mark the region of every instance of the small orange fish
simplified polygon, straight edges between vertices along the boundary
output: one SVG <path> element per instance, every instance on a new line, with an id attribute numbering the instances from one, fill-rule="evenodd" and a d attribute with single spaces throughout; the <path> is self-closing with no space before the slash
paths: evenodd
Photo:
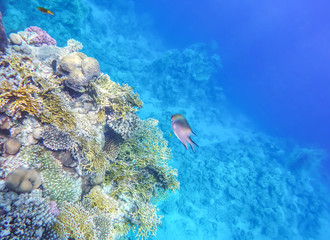
<path id="1" fill-rule="evenodd" d="M 187 144 L 188 142 L 192 149 L 194 151 L 193 145 L 198 147 L 198 145 L 191 140 L 190 135 L 192 134 L 196 135 L 191 129 L 186 119 L 180 114 L 173 114 L 171 118 L 172 127 L 175 134 L 181 142 L 182 142 L 186 149 L 188 149 L 188 148 Z"/>
<path id="2" fill-rule="evenodd" d="M 42 7 L 38 7 L 37 9 L 42 12 L 48 14 L 54 15 L 55 14 L 48 9 Z"/>

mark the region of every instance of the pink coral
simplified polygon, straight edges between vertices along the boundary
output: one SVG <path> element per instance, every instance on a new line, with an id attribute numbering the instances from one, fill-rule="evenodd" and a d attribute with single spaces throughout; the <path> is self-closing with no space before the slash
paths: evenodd
<path id="1" fill-rule="evenodd" d="M 31 44 L 32 44 L 39 47 L 43 45 L 56 45 L 56 40 L 51 37 L 47 32 L 36 26 L 32 26 L 30 27 L 25 29 L 25 31 L 29 32 L 33 32 L 37 34 L 31 39 Z"/>

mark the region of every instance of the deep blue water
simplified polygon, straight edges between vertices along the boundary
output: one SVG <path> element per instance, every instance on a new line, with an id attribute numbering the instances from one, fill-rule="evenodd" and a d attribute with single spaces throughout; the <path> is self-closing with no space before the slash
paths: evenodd
<path id="1" fill-rule="evenodd" d="M 330 93 L 329 72 L 330 4 L 325 1 L 300 1 L 296 0 L 262 1 L 181 0 L 97 1 L 77 1 L 52 8 L 55 13 L 53 19 L 34 11 L 34 4 L 51 7 L 53 1 L 34 1 L 23 7 L 8 0 L 4 4 L 4 23 L 8 33 L 20 31 L 31 25 L 40 26 L 58 41 L 58 46 L 64 46 L 68 38 L 75 38 L 84 44 L 83 52 L 98 59 L 102 71 L 109 74 L 112 80 L 131 84 L 140 95 L 145 105 L 139 116 L 144 119 L 150 117 L 159 119 L 161 128 L 173 152 L 172 166 L 179 170 L 180 191 L 159 205 L 163 225 L 159 228 L 156 239 L 233 239 L 237 240 L 268 239 L 316 239 L 325 240 L 330 238 L 329 199 L 329 186 L 327 182 L 329 169 L 330 133 Z M 170 137 L 171 129 L 170 116 L 175 113 L 182 113 L 199 137 L 193 137 L 200 147 L 194 152 L 186 151 L 176 137 Z M 86 11 L 76 5 L 82 2 Z"/>
<path id="2" fill-rule="evenodd" d="M 221 57 L 224 67 L 220 72 L 220 77 L 216 79 L 225 89 L 227 96 L 233 104 L 256 121 L 264 130 L 274 135 L 284 137 L 292 137 L 303 144 L 312 144 L 330 149 L 330 109 L 329 105 L 330 99 L 330 69 L 328 65 L 330 58 L 330 3 L 324 0 L 316 1 L 281 0 L 273 2 L 269 1 L 235 0 L 231 1 L 197 0 L 168 1 L 162 0 L 158 1 L 144 0 L 136 4 L 139 11 L 152 14 L 158 34 L 171 46 L 182 47 L 192 42 L 208 41 L 215 40 L 218 44 L 218 52 Z M 328 172 L 330 167 L 329 159 L 326 165 Z"/>

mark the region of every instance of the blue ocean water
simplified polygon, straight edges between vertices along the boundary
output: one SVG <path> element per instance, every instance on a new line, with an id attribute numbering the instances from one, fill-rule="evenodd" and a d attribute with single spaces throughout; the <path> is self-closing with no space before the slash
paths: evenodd
<path id="1" fill-rule="evenodd" d="M 63 46 L 70 37 L 83 42 L 83 52 L 99 60 L 102 72 L 108 73 L 112 80 L 133 86 L 144 102 L 144 108 L 139 114 L 141 118 L 157 118 L 173 152 L 172 166 L 178 169 L 181 189 L 158 206 L 163 217 L 155 239 L 233 239 L 237 240 L 268 239 L 316 239 L 325 240 L 330 238 L 329 197 L 329 139 L 330 101 L 329 67 L 329 20 L 330 4 L 325 1 L 312 2 L 292 0 L 271 2 L 246 0 L 238 1 L 205 0 L 153 1 L 149 0 L 129 1 L 65 1 L 52 11 L 56 12 L 53 18 L 35 11 L 35 6 L 51 7 L 52 1 L 33 1 L 24 4 L 4 0 L 0 5 L 7 33 L 20 31 L 29 26 L 36 25 L 45 30 Z M 185 115 L 197 137 L 192 138 L 199 146 L 194 153 L 186 150 L 172 132 L 170 118 L 175 112 Z"/>

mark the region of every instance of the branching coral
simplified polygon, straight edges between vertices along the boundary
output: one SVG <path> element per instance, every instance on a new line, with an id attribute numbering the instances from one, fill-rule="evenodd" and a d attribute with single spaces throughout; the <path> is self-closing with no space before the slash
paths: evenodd
<path id="1" fill-rule="evenodd" d="M 97 186 L 91 190 L 89 194 L 84 197 L 90 200 L 90 203 L 93 208 L 94 207 L 98 208 L 101 211 L 107 213 L 113 213 L 117 210 L 118 206 L 118 202 L 113 198 L 109 196 L 102 191 L 101 187 Z"/>
<path id="2" fill-rule="evenodd" d="M 31 193 L 27 193 L 19 195 L 13 192 L 0 191 L 0 212 L 3 212 L 0 215 L 0 238 L 5 240 L 14 239 L 41 239 L 55 221 L 55 215 L 53 215 L 48 201 L 44 198 L 42 198 L 42 194 L 40 190 L 35 190 Z"/>
<path id="3" fill-rule="evenodd" d="M 50 123 L 58 127 L 63 130 L 73 129 L 76 125 L 76 121 L 73 113 L 68 105 L 69 100 L 61 93 L 56 91 L 52 91 L 52 92 L 40 94 L 43 100 L 44 106 L 44 111 L 39 115 L 40 120 L 46 123 Z"/>
<path id="4" fill-rule="evenodd" d="M 137 209 L 133 214 L 132 219 L 133 223 L 137 223 L 137 225 L 135 228 L 137 238 L 142 239 L 146 239 L 152 236 L 156 236 L 157 226 L 161 224 L 161 220 L 162 216 L 157 216 L 157 213 L 158 209 L 153 205 L 149 203 L 139 202 L 137 208 Z"/>
<path id="5" fill-rule="evenodd" d="M 8 67 L 15 72 L 16 72 L 23 82 L 27 83 L 28 81 L 32 80 L 33 74 L 34 70 L 35 72 L 35 67 L 30 63 L 32 63 L 32 59 L 26 56 L 23 56 L 11 54 L 4 56 L 0 62 L 0 66 L 6 68 Z"/>
<path id="6" fill-rule="evenodd" d="M 142 102 L 139 97 L 138 94 L 133 92 L 133 88 L 125 84 L 121 86 L 121 85 L 110 80 L 110 78 L 107 74 L 103 74 L 90 84 L 91 88 L 94 93 L 97 104 L 102 108 L 108 108 L 117 114 L 117 118 L 125 118 L 127 113 L 134 111 L 137 111 L 135 107 L 142 108 Z"/>
<path id="7" fill-rule="evenodd" d="M 117 209 L 112 210 L 114 203 L 109 202 L 110 198 L 101 191 L 97 190 L 96 192 L 92 193 L 86 197 L 80 202 L 74 203 L 64 203 L 60 209 L 60 214 L 57 223 L 52 227 L 59 236 L 72 239 L 87 239 L 112 240 L 119 239 L 116 237 L 123 233 L 114 227 L 121 227 L 121 231 L 125 229 L 125 224 L 123 224 L 114 218 L 114 213 L 119 210 Z M 100 193 L 101 197 L 94 194 Z M 110 213 L 106 210 L 111 210 L 111 213 Z M 105 199 L 105 203 L 101 202 Z"/>
<path id="8" fill-rule="evenodd" d="M 23 83 L 16 87 L 8 81 L 1 82 L 0 95 L 0 108 L 7 113 L 7 115 L 11 116 L 15 118 L 20 118 L 22 112 L 26 112 L 32 115 L 37 116 L 41 113 L 42 109 L 42 99 L 36 95 L 41 91 L 38 88 L 32 85 L 23 85 Z"/>
<path id="9" fill-rule="evenodd" d="M 36 74 L 36 67 L 32 64 L 32 60 L 29 57 L 16 55 L 7 55 L 0 61 L 0 67 L 7 70 L 9 69 L 10 76 L 4 75 L 5 79 L 0 82 L 1 86 L 0 91 L 0 109 L 7 112 L 7 114 L 16 118 L 20 118 L 22 112 L 26 112 L 32 115 L 41 117 L 46 122 L 51 122 L 52 118 L 58 117 L 54 120 L 65 120 L 64 123 L 72 121 L 72 117 L 68 116 L 68 111 L 60 112 L 62 111 L 55 112 L 59 114 L 54 115 L 54 110 L 59 102 L 63 104 L 58 107 L 66 111 L 65 104 L 54 96 L 55 92 L 50 93 L 50 90 L 59 89 L 63 79 L 57 77 L 52 75 L 46 79 Z M 8 80 L 8 77 L 13 77 L 13 79 Z M 57 101 L 55 105 L 53 100 Z M 56 124 L 59 121 L 55 121 Z"/>
<path id="10" fill-rule="evenodd" d="M 60 213 L 58 217 L 57 221 L 53 228 L 57 232 L 59 236 L 64 237 L 70 237 L 74 239 L 84 239 L 82 240 L 96 239 L 95 229 L 96 227 L 93 220 L 93 214 L 85 209 L 80 202 L 74 203 L 65 202 L 60 208 Z"/>
<path id="11" fill-rule="evenodd" d="M 146 238 L 154 234 L 160 222 L 160 218 L 156 216 L 157 209 L 149 202 L 154 198 L 162 197 L 167 194 L 168 190 L 174 191 L 179 188 L 179 183 L 176 179 L 176 170 L 169 167 L 167 162 L 171 159 L 171 154 L 166 141 L 163 137 L 161 132 L 157 127 L 158 121 L 150 119 L 141 123 L 141 128 L 136 131 L 133 136 L 122 144 L 121 151 L 116 161 L 112 162 L 106 176 L 106 184 L 110 184 L 112 187 L 111 195 L 119 198 L 126 197 L 130 199 L 135 203 L 136 207 L 132 214 L 132 223 L 137 229 L 137 236 L 140 238 Z"/>
<path id="12" fill-rule="evenodd" d="M 153 119 L 148 120 L 143 122 L 141 128 L 136 132 L 134 136 L 125 142 L 122 146 L 121 152 L 118 158 L 128 161 L 133 161 L 136 167 L 145 171 L 149 175 L 156 179 L 158 183 L 164 189 L 168 189 L 174 191 L 179 188 L 179 183 L 175 178 L 177 174 L 176 170 L 168 166 L 168 161 L 172 158 L 171 153 L 168 147 L 168 142 L 163 138 L 162 133 L 157 127 L 158 121 Z"/>
<path id="13" fill-rule="evenodd" d="M 137 114 L 134 112 L 130 112 L 126 113 L 125 118 L 121 118 L 115 113 L 110 113 L 107 117 L 107 125 L 124 139 L 128 139 L 134 132 L 137 128 L 138 130 L 141 121 Z"/>
<path id="14" fill-rule="evenodd" d="M 83 168 L 88 172 L 104 173 L 109 166 L 109 164 L 106 158 L 106 153 L 102 150 L 103 146 L 98 142 L 94 139 L 90 139 L 92 140 L 87 140 L 82 143 L 84 154 L 88 161 L 87 163 L 83 165 Z"/>

